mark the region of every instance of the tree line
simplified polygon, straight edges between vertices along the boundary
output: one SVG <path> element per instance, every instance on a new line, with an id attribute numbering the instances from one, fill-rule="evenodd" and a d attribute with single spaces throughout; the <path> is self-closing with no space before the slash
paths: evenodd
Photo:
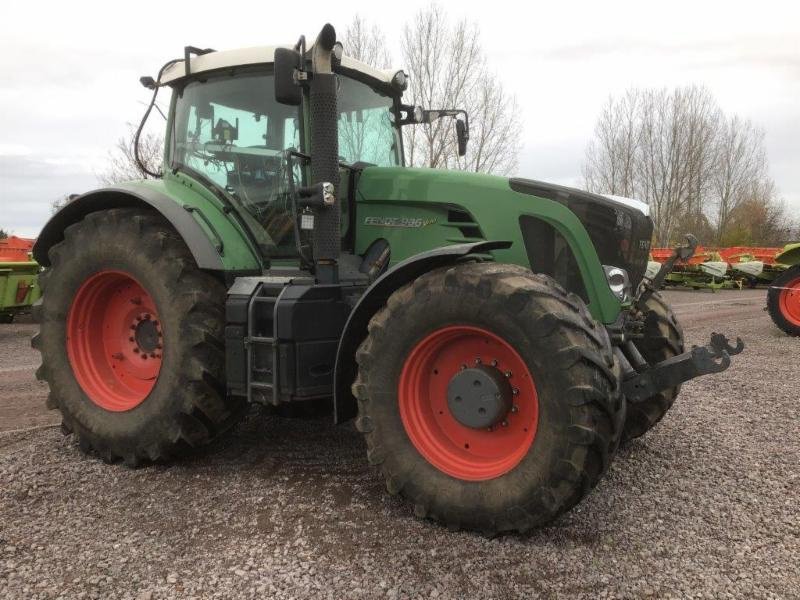
<path id="1" fill-rule="evenodd" d="M 763 129 L 736 115 L 726 115 L 706 87 L 688 86 L 674 89 L 633 89 L 618 97 L 611 97 L 601 112 L 592 139 L 587 146 L 583 171 L 584 186 L 591 191 L 641 199 L 649 204 L 655 227 L 655 244 L 665 246 L 677 241 L 685 232 L 694 232 L 706 245 L 778 245 L 798 234 L 770 176 Z"/>

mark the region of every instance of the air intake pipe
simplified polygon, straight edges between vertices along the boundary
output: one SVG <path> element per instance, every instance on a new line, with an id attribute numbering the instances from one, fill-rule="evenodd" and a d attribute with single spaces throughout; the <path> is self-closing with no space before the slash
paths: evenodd
<path id="1" fill-rule="evenodd" d="M 322 204 L 315 207 L 315 223 L 312 238 L 313 255 L 317 280 L 321 283 L 338 283 L 338 261 L 341 251 L 341 211 L 339 195 L 340 176 L 339 172 L 337 82 L 332 69 L 336 44 L 336 34 L 332 25 L 325 24 L 312 47 L 312 73 L 310 79 L 311 176 L 313 185 L 324 183 L 332 184 L 335 201 L 331 204 Z"/>

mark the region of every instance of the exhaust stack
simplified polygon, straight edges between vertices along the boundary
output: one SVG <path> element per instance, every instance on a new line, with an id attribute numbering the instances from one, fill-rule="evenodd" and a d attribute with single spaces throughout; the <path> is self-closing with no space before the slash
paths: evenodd
<path id="1" fill-rule="evenodd" d="M 332 69 L 337 36 L 332 25 L 326 24 L 319 34 L 311 50 L 312 70 L 310 82 L 311 171 L 312 185 L 332 183 L 334 197 L 338 196 L 340 178 L 339 173 L 337 83 Z M 315 223 L 312 240 L 313 254 L 317 279 L 321 283 L 338 283 L 338 261 L 341 251 L 341 228 L 340 223 L 341 209 L 337 198 L 331 205 L 323 204 L 315 208 Z"/>

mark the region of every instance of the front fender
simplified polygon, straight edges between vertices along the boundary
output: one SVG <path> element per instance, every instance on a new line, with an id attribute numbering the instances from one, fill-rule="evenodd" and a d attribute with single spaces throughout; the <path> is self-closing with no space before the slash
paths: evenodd
<path id="1" fill-rule="evenodd" d="M 44 226 L 33 249 L 33 257 L 44 267 L 50 266 L 48 250 L 63 239 L 63 232 L 70 225 L 79 221 L 91 212 L 124 207 L 141 207 L 155 210 L 168 220 L 187 245 L 199 268 L 214 271 L 257 272 L 260 268 L 258 257 L 243 234 L 231 221 L 221 208 L 204 196 L 188 187 L 171 182 L 167 183 L 160 180 L 123 183 L 112 187 L 95 190 L 82 195 L 63 206 Z"/>
<path id="2" fill-rule="evenodd" d="M 429 271 L 455 262 L 469 255 L 485 254 L 493 250 L 502 250 L 511 247 L 511 241 L 485 241 L 481 242 L 452 245 L 438 248 L 414 255 L 394 266 L 376 280 L 362 295 L 348 318 L 339 342 L 334 369 L 334 412 L 335 422 L 339 423 L 354 417 L 357 411 L 356 401 L 351 392 L 350 387 L 356 375 L 357 367 L 355 356 L 356 350 L 367 335 L 367 326 L 373 315 L 383 306 L 391 294 L 402 286 Z"/>

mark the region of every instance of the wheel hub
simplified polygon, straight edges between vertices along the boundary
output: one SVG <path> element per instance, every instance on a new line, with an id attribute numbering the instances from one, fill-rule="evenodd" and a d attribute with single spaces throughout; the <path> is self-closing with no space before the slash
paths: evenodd
<path id="1" fill-rule="evenodd" d="M 462 425 L 475 429 L 486 429 L 502 423 L 513 406 L 513 389 L 504 374 L 498 368 L 482 365 L 462 370 L 452 377 L 447 387 L 447 402 L 451 415 Z"/>
<path id="2" fill-rule="evenodd" d="M 135 331 L 134 336 L 136 344 L 141 352 L 146 353 L 151 353 L 160 348 L 159 340 L 161 336 L 156 322 L 152 320 L 151 315 L 145 314 L 135 326 Z"/>

